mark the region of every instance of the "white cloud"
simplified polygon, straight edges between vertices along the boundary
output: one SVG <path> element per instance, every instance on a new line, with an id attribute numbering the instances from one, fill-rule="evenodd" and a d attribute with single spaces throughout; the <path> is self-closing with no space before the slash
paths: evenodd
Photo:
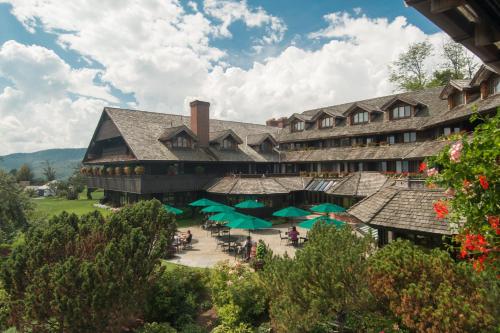
<path id="1" fill-rule="evenodd" d="M 52 51 L 38 46 L 26 46 L 13 41 L 9 41 L 0 46 L 0 76 L 7 78 L 12 82 L 12 86 L 6 86 L 0 94 L 0 154 L 22 151 L 29 151 L 57 147 L 64 147 L 85 146 L 98 118 L 100 111 L 104 105 L 119 102 L 109 92 L 107 87 L 93 85 L 93 79 L 98 71 L 89 69 L 73 70 Z"/>
<path id="2" fill-rule="evenodd" d="M 236 21 L 242 20 L 246 26 L 251 28 L 260 27 L 265 27 L 266 33 L 259 41 L 262 44 L 271 44 L 279 42 L 282 40 L 287 29 L 286 25 L 281 18 L 270 15 L 262 7 L 254 8 L 250 8 L 245 0 L 240 1 L 222 0 L 204 0 L 204 9 L 205 13 L 212 17 L 216 18 L 222 22 L 219 26 L 214 26 L 218 34 L 225 37 L 233 36 L 229 30 L 229 26 Z M 263 45 L 257 45 L 257 49 L 261 49 Z"/>
<path id="3" fill-rule="evenodd" d="M 48 50 L 35 49 L 40 61 L 34 56 L 25 62 L 34 62 L 35 70 L 21 70 L 5 75 L 15 84 L 0 95 L 0 112 L 4 119 L 1 125 L 0 139 L 13 142 L 10 136 L 24 132 L 38 142 L 15 143 L 9 151 L 72 145 L 86 146 L 105 100 L 115 103 L 107 88 L 94 85 L 90 78 L 99 73 L 104 81 L 126 93 L 134 93 L 137 103 L 132 107 L 159 112 L 187 113 L 189 101 L 194 98 L 206 99 L 212 103 L 212 116 L 241 121 L 262 122 L 270 117 L 286 115 L 308 109 L 391 93 L 394 87 L 389 83 L 387 65 L 412 42 L 427 39 L 440 44 L 443 34 L 427 35 L 400 16 L 391 21 L 383 18 L 373 19 L 363 15 L 354 17 L 344 13 L 333 13 L 325 16 L 326 28 L 308 35 L 323 44 L 318 50 L 307 50 L 291 45 L 276 56 L 254 64 L 249 70 L 227 65 L 224 52 L 210 44 L 214 36 L 230 38 L 229 25 L 240 19 L 246 26 L 265 28 L 259 47 L 280 41 L 286 28 L 282 20 L 267 13 L 261 8 L 251 8 L 244 2 L 205 0 L 203 11 L 192 4 L 188 4 L 192 11 L 187 13 L 177 0 L 124 0 L 119 2 L 98 0 L 75 0 L 64 2 L 52 0 L 17 0 L 12 3 L 14 15 L 28 27 L 42 29 L 56 34 L 60 44 L 103 66 L 102 70 L 89 69 L 73 70 Z M 4 114 L 4 108 L 8 106 L 9 110 L 22 109 L 26 116 L 33 114 L 36 121 L 26 121 L 12 113 Z M 32 101 L 27 94 L 35 95 L 44 90 L 39 99 Z M 78 95 L 76 100 L 69 97 L 67 91 Z M 83 128 L 83 132 L 71 131 L 71 128 Z M 218 19 L 216 24 L 211 23 L 214 17 Z"/>

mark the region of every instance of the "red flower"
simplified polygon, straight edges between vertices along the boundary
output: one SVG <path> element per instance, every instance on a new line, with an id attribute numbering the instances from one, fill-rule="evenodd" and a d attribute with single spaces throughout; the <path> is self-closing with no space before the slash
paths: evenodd
<path id="1" fill-rule="evenodd" d="M 427 164 L 424 162 L 422 162 L 419 167 L 419 172 L 422 172 L 426 170 L 427 168 Z"/>
<path id="2" fill-rule="evenodd" d="M 487 190 L 489 188 L 489 184 L 487 180 L 486 176 L 482 175 L 479 176 L 479 180 L 481 187 L 485 190 Z"/>
<path id="3" fill-rule="evenodd" d="M 464 179 L 463 183 L 463 187 L 467 189 L 468 188 L 471 186 L 471 182 L 466 179 Z"/>
<path id="4" fill-rule="evenodd" d="M 484 254 L 489 252 L 488 245 L 489 245 L 484 236 L 480 234 L 467 234 L 465 240 L 464 248 L 468 251 L 478 251 Z"/>
<path id="5" fill-rule="evenodd" d="M 442 200 L 435 202 L 433 205 L 434 210 L 436 213 L 438 219 L 443 219 L 447 216 L 449 212 L 448 209 L 447 202 Z"/>
<path id="6" fill-rule="evenodd" d="M 500 235 L 500 218 L 497 216 L 488 216 L 488 222 L 495 231 L 497 235 Z"/>

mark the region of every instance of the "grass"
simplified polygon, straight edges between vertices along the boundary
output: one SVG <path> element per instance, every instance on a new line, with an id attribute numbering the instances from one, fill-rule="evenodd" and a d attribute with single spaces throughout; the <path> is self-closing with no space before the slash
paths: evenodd
<path id="1" fill-rule="evenodd" d="M 35 211 L 40 214 L 46 215 L 50 217 L 59 214 L 64 211 L 71 213 L 74 213 L 80 216 L 93 211 L 98 210 L 106 216 L 111 212 L 108 210 L 97 208 L 92 205 L 99 203 L 99 201 L 103 196 L 103 190 L 99 190 L 92 193 L 93 200 L 88 200 L 86 197 L 86 191 L 80 194 L 79 198 L 76 200 L 69 200 L 62 198 L 49 197 L 37 199 L 33 199 L 35 206 Z"/>

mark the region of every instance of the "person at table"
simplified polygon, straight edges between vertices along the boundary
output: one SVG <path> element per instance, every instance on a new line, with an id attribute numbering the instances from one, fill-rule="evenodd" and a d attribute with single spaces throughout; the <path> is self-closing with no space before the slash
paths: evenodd
<path id="1" fill-rule="evenodd" d="M 184 234 L 183 243 L 185 245 L 190 244 L 192 240 L 192 234 L 190 230 L 187 230 L 187 234 L 185 236 Z"/>
<path id="2" fill-rule="evenodd" d="M 294 246 L 298 245 L 298 238 L 300 234 L 296 229 L 296 228 L 297 227 L 293 226 L 291 231 L 288 232 L 288 236 L 289 236 L 291 241 Z"/>
<path id="3" fill-rule="evenodd" d="M 248 260 L 250 259 L 251 251 L 253 244 L 253 243 L 250 236 L 247 236 L 247 237 L 243 245 L 244 252 L 245 256 L 245 259 Z"/>

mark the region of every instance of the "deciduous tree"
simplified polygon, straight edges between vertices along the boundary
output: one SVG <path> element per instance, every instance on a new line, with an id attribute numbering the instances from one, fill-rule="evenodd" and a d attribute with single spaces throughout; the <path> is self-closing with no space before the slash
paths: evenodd
<path id="1" fill-rule="evenodd" d="M 30 168 L 27 164 L 22 164 L 18 171 L 16 175 L 17 181 L 32 181 L 34 177 L 34 176 Z"/>
<path id="2" fill-rule="evenodd" d="M 391 64 L 390 69 L 390 81 L 396 84 L 398 88 L 407 91 L 411 91 L 424 89 L 429 81 L 429 76 L 425 67 L 425 62 L 432 52 L 432 45 L 427 41 L 411 44 L 407 50 L 399 55 L 398 59 Z"/>
<path id="3" fill-rule="evenodd" d="M 43 172 L 44 177 L 45 175 L 46 180 L 50 182 L 51 181 L 56 179 L 56 172 L 52 165 L 50 161 L 46 160 L 44 163 Z"/>

